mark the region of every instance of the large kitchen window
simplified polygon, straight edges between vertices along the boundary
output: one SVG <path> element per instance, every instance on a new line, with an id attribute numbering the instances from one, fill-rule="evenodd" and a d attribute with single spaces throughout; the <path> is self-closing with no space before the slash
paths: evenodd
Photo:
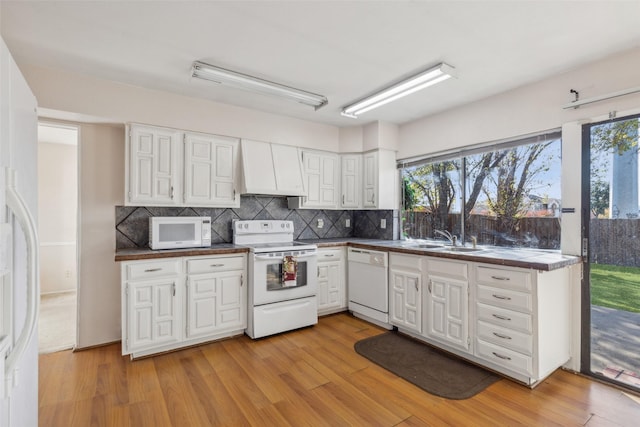
<path id="1" fill-rule="evenodd" d="M 478 244 L 546 249 L 560 249 L 561 175 L 561 137 L 560 130 L 516 139 L 486 146 L 473 147 L 456 153 L 406 161 L 401 164 L 402 188 L 402 233 L 404 238 L 419 239 L 443 238 L 443 233 L 436 231 L 448 232 L 457 237 L 457 242 L 468 242 L 475 238 Z"/>

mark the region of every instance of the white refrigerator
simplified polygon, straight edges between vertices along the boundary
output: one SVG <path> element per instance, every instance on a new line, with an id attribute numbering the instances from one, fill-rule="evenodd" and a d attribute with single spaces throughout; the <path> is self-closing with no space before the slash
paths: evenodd
<path id="1" fill-rule="evenodd" d="M 37 328 L 39 289 L 37 225 L 35 219 L 37 212 L 37 104 L 34 96 L 20 72 L 3 40 L 0 38 L 0 311 L 0 427 L 29 427 L 38 425 L 38 349 Z"/>

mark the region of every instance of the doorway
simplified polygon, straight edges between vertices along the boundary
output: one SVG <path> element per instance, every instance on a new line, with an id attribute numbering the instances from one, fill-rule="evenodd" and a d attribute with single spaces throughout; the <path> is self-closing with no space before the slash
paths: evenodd
<path id="1" fill-rule="evenodd" d="M 583 320 L 581 366 L 581 372 L 630 389 L 640 390 L 640 360 L 637 356 L 640 352 L 640 233 L 638 167 L 638 129 L 640 125 L 640 114 L 584 125 L 582 133 L 583 149 L 583 238 L 584 273 L 582 315 Z"/>
<path id="2" fill-rule="evenodd" d="M 77 340 L 77 259 L 78 165 L 78 127 L 57 123 L 39 122 L 38 127 L 38 232 L 40 243 L 40 308 L 38 329 L 39 333 L 39 353 L 47 353 L 74 348 Z"/>

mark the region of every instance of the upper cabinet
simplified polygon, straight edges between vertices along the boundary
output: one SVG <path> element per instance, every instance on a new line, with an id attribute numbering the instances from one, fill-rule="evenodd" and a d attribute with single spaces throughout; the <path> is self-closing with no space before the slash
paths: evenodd
<path id="1" fill-rule="evenodd" d="M 395 152 L 387 150 L 378 150 L 369 152 L 363 154 L 363 208 L 376 209 L 397 209 L 397 201 L 398 173 L 395 162 Z"/>
<path id="2" fill-rule="evenodd" d="M 301 153 L 306 194 L 304 197 L 295 198 L 291 204 L 290 208 L 307 208 L 334 209 L 338 207 L 339 172 L 340 164 L 338 155 L 334 153 L 310 150 L 302 150 Z"/>
<path id="3" fill-rule="evenodd" d="M 293 196 L 301 196 L 305 194 L 304 190 L 302 166 L 297 147 L 281 145 L 243 139 L 241 143 L 242 151 L 243 177 L 242 194 L 259 194 Z"/>
<path id="4" fill-rule="evenodd" d="M 239 178 L 238 155 L 239 143 L 237 139 L 211 135 L 190 133 L 186 133 L 184 139 L 185 189 L 184 193 L 185 203 L 190 206 L 239 206 L 240 194 L 236 190 L 235 186 Z"/>
<path id="5" fill-rule="evenodd" d="M 181 133 L 176 130 L 135 125 L 131 125 L 128 133 L 126 155 L 126 180 L 127 192 L 124 204 L 162 205 L 167 206 L 180 204 L 181 185 L 182 181 L 179 176 L 180 170 L 179 148 Z"/>
<path id="6" fill-rule="evenodd" d="M 362 207 L 362 154 L 344 154 L 340 156 L 341 160 L 341 186 L 340 207 L 347 209 L 357 209 Z"/>
<path id="7" fill-rule="evenodd" d="M 239 169 L 238 154 L 239 143 L 237 139 L 205 134 L 183 132 L 179 130 L 134 124 L 130 124 L 127 132 L 126 163 L 126 190 L 125 205 L 166 206 L 235 207 L 240 206 L 240 196 L 236 188 L 239 178 Z"/>

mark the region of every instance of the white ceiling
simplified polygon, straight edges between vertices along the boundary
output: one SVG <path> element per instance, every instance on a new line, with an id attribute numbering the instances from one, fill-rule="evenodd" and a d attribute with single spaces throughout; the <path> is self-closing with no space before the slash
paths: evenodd
<path id="1" fill-rule="evenodd" d="M 245 1 L 0 1 L 1 34 L 18 62 L 73 71 L 111 80 L 341 126 L 349 126 L 377 120 L 402 123 L 527 84 L 640 44 L 640 1 Z M 192 61 L 198 60 L 327 96 L 330 104 L 319 110 L 275 98 L 220 87 L 189 77 Z M 456 67 L 458 77 L 362 115 L 357 121 L 339 116 L 342 107 L 409 74 L 443 62 Z"/>

